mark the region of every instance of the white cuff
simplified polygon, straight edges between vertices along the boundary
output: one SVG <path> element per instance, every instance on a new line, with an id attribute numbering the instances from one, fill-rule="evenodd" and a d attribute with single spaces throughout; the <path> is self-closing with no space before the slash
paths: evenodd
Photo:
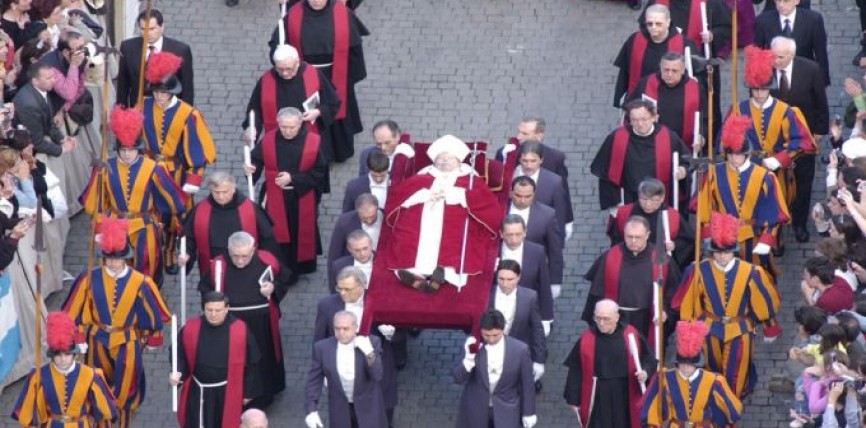
<path id="1" fill-rule="evenodd" d="M 198 192 L 200 188 L 200 187 L 195 185 L 189 184 L 184 184 L 182 188 L 182 190 L 186 193 L 190 194 L 194 194 Z"/>

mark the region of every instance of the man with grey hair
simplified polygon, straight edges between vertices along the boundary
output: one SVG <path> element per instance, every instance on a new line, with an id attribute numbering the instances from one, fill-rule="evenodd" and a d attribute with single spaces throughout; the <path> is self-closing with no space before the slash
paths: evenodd
<path id="1" fill-rule="evenodd" d="M 201 278 L 199 290 L 203 295 L 214 290 L 219 291 L 226 295 L 231 303 L 229 310 L 233 316 L 244 321 L 255 338 L 261 352 L 261 358 L 258 365 L 263 389 L 262 394 L 251 402 L 250 407 L 263 409 L 270 405 L 275 395 L 285 389 L 283 354 L 279 331 L 280 302 L 288 292 L 290 273 L 280 265 L 275 256 L 268 251 L 257 249 L 255 239 L 248 232 L 238 231 L 228 237 L 228 258 L 221 254 L 213 258 L 210 274 Z M 216 264 L 221 264 L 220 277 L 216 277 Z"/>
<path id="2" fill-rule="evenodd" d="M 621 107 L 624 99 L 635 87 L 638 81 L 643 77 L 659 71 L 660 58 L 666 53 L 671 51 L 684 54 L 684 48 L 689 47 L 693 53 L 698 52 L 695 44 L 678 31 L 672 31 L 671 25 L 670 10 L 665 6 L 658 3 L 645 9 L 646 29 L 637 31 L 631 35 L 623 45 L 613 64 L 620 70 L 616 83 L 613 102 L 615 107 Z"/>
<path id="3" fill-rule="evenodd" d="M 323 183 L 327 176 L 327 162 L 319 136 L 303 124 L 303 114 L 295 107 L 283 107 L 277 115 L 278 128 L 267 132 L 251 154 L 252 165 L 244 167 L 245 173 L 253 176 L 253 182 L 264 176 L 262 189 L 257 201 L 267 200 L 265 210 L 273 224 L 274 237 L 281 247 L 280 259 L 296 274 L 315 273 L 317 255 L 322 253 L 317 219 L 318 205 L 324 189 Z"/>
<path id="4" fill-rule="evenodd" d="M 332 336 L 318 341 L 314 344 L 312 360 L 306 384 L 305 423 L 308 428 L 322 428 L 324 425 L 318 413 L 318 405 L 324 384 L 328 383 L 328 419 L 331 427 L 383 428 L 391 425 L 386 417 L 385 404 L 380 383 L 383 379 L 383 360 L 379 338 L 356 335 L 360 319 L 351 311 L 339 311 L 332 316 Z"/>
<path id="5" fill-rule="evenodd" d="M 367 281 L 365 274 L 358 267 L 348 266 L 340 270 L 336 277 L 336 294 L 332 294 L 320 300 L 317 306 L 317 311 L 313 335 L 314 344 L 333 335 L 335 330 L 333 323 L 334 316 L 341 311 L 351 312 L 359 320 L 363 319 Z M 381 339 L 382 347 L 382 358 L 383 374 L 381 382 L 389 422 L 393 419 L 394 409 L 398 402 L 397 389 L 396 362 L 395 351 L 401 356 L 405 354 L 406 338 L 406 332 L 389 325 L 379 325 L 372 328 L 371 333 Z"/>
<path id="6" fill-rule="evenodd" d="M 355 209 L 340 215 L 334 224 L 327 256 L 330 263 L 342 257 L 351 255 L 346 246 L 346 240 L 349 234 L 356 230 L 363 230 L 371 237 L 373 251 L 377 248 L 382 225 L 383 215 L 379 208 L 378 198 L 370 193 L 364 193 L 355 198 L 354 204 Z"/>
<path id="7" fill-rule="evenodd" d="M 263 411 L 256 408 L 250 408 L 241 414 L 241 423 L 240 428 L 269 428 L 268 420 L 266 415 Z"/>
<path id="8" fill-rule="evenodd" d="M 244 231 L 258 240 L 258 247 L 278 255 L 281 249 L 274 239 L 270 220 L 262 209 L 254 204 L 245 196 L 237 192 L 235 176 L 223 171 L 217 171 L 210 174 L 207 180 L 209 196 L 195 205 L 185 219 L 183 234 L 186 238 L 186 254 L 178 254 L 178 264 L 185 267 L 189 273 L 194 262 L 199 261 L 199 271 L 202 277 L 208 277 L 210 270 L 210 260 L 219 255 L 228 257 L 227 247 L 228 237 L 238 231 Z"/>
<path id="9" fill-rule="evenodd" d="M 327 152 L 329 161 L 343 162 L 354 155 L 354 135 L 362 131 L 363 127 L 355 92 L 355 85 L 366 78 L 366 67 L 363 53 L 362 36 L 369 34 L 366 28 L 346 6 L 344 1 L 305 0 L 290 7 L 283 18 L 284 32 L 281 36 L 276 28 L 271 37 L 269 44 L 272 54 L 284 43 L 291 45 L 299 51 L 299 56 L 328 77 L 333 85 L 340 103 L 331 126 L 332 145 Z"/>
<path id="10" fill-rule="evenodd" d="M 775 57 L 774 66 L 778 89 L 770 89 L 770 95 L 800 110 L 813 136 L 814 141 L 819 141 L 821 136 L 829 133 L 829 107 L 826 92 L 826 87 L 823 83 L 823 73 L 819 64 L 808 58 L 797 56 L 797 43 L 792 39 L 778 35 L 771 41 L 771 49 Z M 798 242 L 807 242 L 810 236 L 806 226 L 809 216 L 811 194 L 815 171 L 815 154 L 802 152 L 798 155 L 793 167 L 796 184 L 796 197 L 790 207 L 794 235 Z"/>
<path id="11" fill-rule="evenodd" d="M 349 254 L 329 261 L 328 286 L 332 294 L 336 292 L 336 279 L 337 273 L 347 266 L 353 266 L 361 270 L 367 280 L 368 284 L 372 273 L 372 267 L 375 254 L 372 240 L 369 234 L 361 229 L 356 229 L 350 233 L 345 239 L 345 246 Z"/>
<path id="12" fill-rule="evenodd" d="M 620 320 L 620 308 L 614 300 L 604 299 L 595 303 L 591 321 L 570 352 L 564 364 L 568 369 L 563 397 L 581 421 L 589 427 L 641 427 L 637 406 L 641 396 L 640 385 L 646 383 L 655 371 L 657 362 L 646 339 L 632 326 Z M 632 358 L 637 358 L 640 362 L 639 369 Z"/>

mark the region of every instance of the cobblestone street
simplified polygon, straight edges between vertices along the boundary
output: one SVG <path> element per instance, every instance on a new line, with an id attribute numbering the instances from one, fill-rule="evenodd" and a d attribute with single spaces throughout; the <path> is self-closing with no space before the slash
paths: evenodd
<path id="1" fill-rule="evenodd" d="M 372 142 L 368 129 L 379 119 L 392 118 L 416 139 L 431 140 L 448 132 L 469 140 L 491 140 L 497 148 L 514 133 L 522 115 L 542 115 L 547 121 L 546 142 L 566 152 L 576 219 L 573 238 L 567 243 L 563 296 L 556 301 L 556 322 L 548 342 L 549 354 L 544 389 L 538 398 L 539 427 L 575 427 L 575 417 L 562 398 L 565 374 L 562 363 L 585 324 L 579 320 L 588 286 L 580 277 L 608 242 L 603 235 L 605 218 L 598 208 L 596 179 L 589 174 L 589 164 L 603 138 L 618 123 L 620 113 L 611 106 L 615 72 L 612 62 L 625 38 L 637 28 L 636 14 L 622 2 L 602 0 L 366 0 L 356 13 L 373 33 L 364 40 L 368 78 L 356 88 L 366 130 L 356 138 L 356 152 Z M 235 8 L 227 8 L 221 0 L 163 0 L 161 8 L 166 17 L 166 34 L 191 44 L 195 60 L 196 100 L 218 143 L 218 161 L 214 170 L 226 170 L 240 177 L 242 154 L 240 127 L 248 97 L 258 76 L 269 67 L 266 41 L 276 24 L 279 11 L 274 0 L 244 0 Z M 426 330 L 409 344 L 409 365 L 399 374 L 400 403 L 396 411 L 396 428 L 453 427 L 460 391 L 451 378 L 451 369 L 462 357 L 463 332 Z M 267 411 L 273 427 L 303 427 L 304 391 L 316 302 L 327 294 L 325 258 L 320 256 L 318 273 L 303 278 L 283 300 L 281 328 L 286 364 L 287 388 Z M 778 286 L 783 296 L 783 337 L 773 344 L 757 343 L 755 351 L 760 380 L 757 392 L 747 400 L 743 427 L 788 427 L 786 394 L 773 395 L 766 388 L 772 373 L 783 370 L 793 335 L 793 308 L 800 304 L 799 280 L 802 261 L 811 254 L 815 239 L 809 244 L 790 244 L 782 263 L 784 274 Z M 832 114 L 842 113 L 846 100 L 840 86 L 844 77 L 858 74 L 849 61 L 859 48 L 859 26 L 854 1 L 830 2 L 813 0 L 813 7 L 823 13 L 829 34 L 833 84 L 828 93 Z M 176 426 L 168 387 L 169 355 L 167 347 L 144 355 L 149 392 L 133 423 L 137 427 Z M 345 183 L 357 175 L 357 157 L 332 168 L 332 194 L 323 198 L 319 223 L 327 246 L 331 226 L 339 213 Z M 81 214 L 74 219 L 66 254 L 66 269 L 76 275 L 85 267 L 89 221 Z M 0 426 L 14 426 L 9 416 L 21 382 L 0 394 Z M 170 277 L 162 289 L 169 307 L 176 310 L 180 302 L 176 278 Z M 190 287 L 189 316 L 199 313 L 198 294 Z M 49 302 L 56 308 L 63 296 L 53 296 Z M 723 97 L 729 98 L 729 85 L 723 81 Z"/>

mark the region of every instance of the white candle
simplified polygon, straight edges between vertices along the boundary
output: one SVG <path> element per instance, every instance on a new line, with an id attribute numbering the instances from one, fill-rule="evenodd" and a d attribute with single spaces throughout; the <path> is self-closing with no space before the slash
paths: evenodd
<path id="1" fill-rule="evenodd" d="M 629 333 L 628 336 L 629 349 L 637 372 L 643 371 L 641 363 L 639 357 L 637 343 L 633 333 Z M 643 394 L 646 390 L 645 382 L 640 382 L 641 390 Z"/>
<path id="2" fill-rule="evenodd" d="M 697 157 L 697 150 L 698 144 L 700 140 L 700 111 L 696 111 L 694 114 L 693 133 L 693 155 Z"/>
<path id="3" fill-rule="evenodd" d="M 278 30 L 279 44 L 281 45 L 285 44 L 285 35 L 284 20 L 282 17 L 279 19 L 278 26 Z"/>
<path id="4" fill-rule="evenodd" d="M 186 266 L 182 266 L 180 269 L 180 289 L 181 297 L 180 295 L 181 315 L 181 323 L 186 324 L 186 279 Z M 186 236 L 180 237 L 180 247 L 179 254 L 187 255 L 187 247 Z"/>
<path id="5" fill-rule="evenodd" d="M 180 239 L 180 254 L 185 255 L 187 254 L 187 245 L 186 236 L 182 236 Z"/>
<path id="6" fill-rule="evenodd" d="M 684 49 L 685 63 L 687 71 L 689 77 L 692 78 L 694 77 L 694 73 L 691 54 L 691 50 L 689 46 L 686 46 Z"/>
<path id="7" fill-rule="evenodd" d="M 243 154 L 244 158 L 244 165 L 247 166 L 251 166 L 251 151 L 249 146 L 245 146 Z"/>
<path id="8" fill-rule="evenodd" d="M 250 144 L 255 144 L 256 136 L 256 131 L 255 112 L 254 110 L 250 110 L 249 115 L 249 128 L 251 129 L 252 133 L 252 138 Z"/>
<path id="9" fill-rule="evenodd" d="M 706 6 L 706 2 L 703 0 L 700 4 L 701 19 L 702 25 L 702 32 L 704 33 L 708 32 L 708 23 Z M 705 55 L 706 59 L 710 59 L 711 54 L 710 43 L 704 43 Z"/>
<path id="10" fill-rule="evenodd" d="M 281 17 L 285 17 L 286 13 L 286 9 L 287 5 L 286 3 L 282 3 L 281 6 Z"/>
<path id="11" fill-rule="evenodd" d="M 248 174 L 247 173 L 246 177 L 248 189 L 248 196 L 251 202 L 255 202 L 255 190 L 252 175 Z M 249 146 L 244 146 L 244 162 L 245 166 L 252 166 L 251 161 L 251 150 Z"/>
<path id="12" fill-rule="evenodd" d="M 672 198 L 671 198 L 674 210 L 679 210 L 679 180 L 677 176 L 680 165 L 679 164 L 679 155 L 677 151 L 672 154 L 673 177 L 673 181 Z"/>
<path id="13" fill-rule="evenodd" d="M 172 362 L 172 372 L 175 373 L 178 371 L 178 326 L 176 316 L 173 313 L 171 319 L 172 325 L 171 329 L 172 333 L 172 350 L 171 354 Z M 172 385 L 172 411 L 176 413 L 178 409 L 178 389 L 177 385 Z"/>
<path id="14" fill-rule="evenodd" d="M 215 271 L 215 290 L 218 292 L 222 292 L 222 262 L 219 260 L 214 261 L 215 267 L 214 265 Z"/>

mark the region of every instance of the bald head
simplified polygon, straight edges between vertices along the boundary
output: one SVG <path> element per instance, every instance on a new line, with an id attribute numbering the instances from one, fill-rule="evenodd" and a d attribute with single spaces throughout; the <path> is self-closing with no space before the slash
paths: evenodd
<path id="1" fill-rule="evenodd" d="M 619 312 L 619 308 L 618 304 L 614 301 L 610 299 L 604 299 L 597 302 L 595 306 L 595 314 L 614 314 Z"/>
<path id="2" fill-rule="evenodd" d="M 268 428 L 268 421 L 266 415 L 263 411 L 254 408 L 250 408 L 241 415 L 241 428 Z"/>

